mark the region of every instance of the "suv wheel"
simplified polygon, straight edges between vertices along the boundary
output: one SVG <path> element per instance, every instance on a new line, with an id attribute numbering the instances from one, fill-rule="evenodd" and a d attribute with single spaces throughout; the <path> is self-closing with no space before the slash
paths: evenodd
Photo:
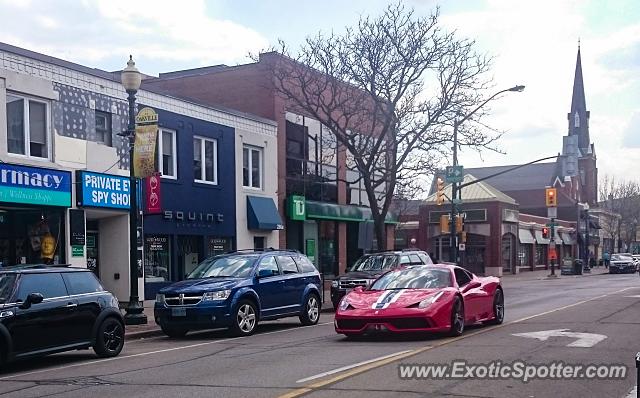
<path id="1" fill-rule="evenodd" d="M 237 306 L 233 316 L 231 330 L 234 335 L 239 336 L 248 336 L 254 333 L 258 320 L 256 307 L 254 303 L 248 300 L 241 300 Z"/>
<path id="2" fill-rule="evenodd" d="M 320 312 L 320 306 L 318 296 L 314 293 L 310 293 L 307 297 L 305 305 L 299 317 L 302 324 L 306 326 L 314 325 L 318 323 Z"/>
<path id="3" fill-rule="evenodd" d="M 161 326 L 163 333 L 169 337 L 174 338 L 179 338 L 183 337 L 187 334 L 188 330 L 188 329 L 184 328 L 167 326 Z"/>
<path id="4" fill-rule="evenodd" d="M 124 325 L 118 320 L 112 317 L 108 317 L 102 322 L 98 328 L 94 347 L 93 348 L 96 354 L 100 357 L 106 358 L 107 357 L 115 357 L 121 352 L 124 346 Z"/>

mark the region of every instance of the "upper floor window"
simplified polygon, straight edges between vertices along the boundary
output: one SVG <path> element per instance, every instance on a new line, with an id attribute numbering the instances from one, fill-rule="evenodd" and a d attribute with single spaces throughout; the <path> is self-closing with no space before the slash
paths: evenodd
<path id="1" fill-rule="evenodd" d="M 158 167 L 163 177 L 175 179 L 177 176 L 177 166 L 176 143 L 176 131 L 165 129 L 164 128 L 159 130 L 158 151 Z"/>
<path id="2" fill-rule="evenodd" d="M 196 136 L 194 139 L 194 180 L 197 182 L 213 184 L 217 184 L 217 140 Z"/>
<path id="3" fill-rule="evenodd" d="M 27 97 L 7 93 L 7 102 L 6 106 L 7 114 L 7 144 L 9 153 L 41 158 L 49 158 L 49 144 L 48 133 L 49 129 L 48 116 L 48 103 Z"/>
<path id="4" fill-rule="evenodd" d="M 112 118 L 110 113 L 99 111 L 95 111 L 95 128 L 96 142 L 101 143 L 105 145 L 112 146 Z"/>
<path id="5" fill-rule="evenodd" d="M 245 145 L 243 148 L 243 186 L 253 188 L 262 188 L 262 148 L 254 147 Z"/>

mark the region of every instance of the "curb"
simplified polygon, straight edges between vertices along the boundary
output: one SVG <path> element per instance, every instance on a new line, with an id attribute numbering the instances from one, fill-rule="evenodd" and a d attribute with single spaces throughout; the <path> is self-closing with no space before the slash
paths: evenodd
<path id="1" fill-rule="evenodd" d="M 142 331 L 128 332 L 130 333 L 125 332 L 125 340 L 140 339 L 151 337 L 153 337 L 165 335 L 159 327 L 158 328 L 147 330 Z"/>

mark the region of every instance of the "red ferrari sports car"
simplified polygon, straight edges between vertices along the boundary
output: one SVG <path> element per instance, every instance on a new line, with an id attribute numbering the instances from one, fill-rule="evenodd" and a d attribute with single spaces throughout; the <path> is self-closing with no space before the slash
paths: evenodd
<path id="1" fill-rule="evenodd" d="M 447 332 L 455 336 L 462 334 L 466 325 L 481 323 L 502 324 L 504 317 L 504 295 L 498 277 L 479 277 L 462 268 L 451 265 L 439 264 L 425 267 L 411 267 L 388 272 L 379 278 L 366 291 L 361 287 L 356 288 L 342 299 L 336 311 L 334 324 L 336 332 L 348 336 L 377 332 Z"/>

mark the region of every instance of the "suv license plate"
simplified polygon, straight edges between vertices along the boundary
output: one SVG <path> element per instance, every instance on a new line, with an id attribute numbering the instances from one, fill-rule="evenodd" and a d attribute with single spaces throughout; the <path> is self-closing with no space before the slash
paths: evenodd
<path id="1" fill-rule="evenodd" d="M 179 317 L 186 316 L 186 308 L 172 308 L 171 311 L 171 315 L 175 317 Z"/>

